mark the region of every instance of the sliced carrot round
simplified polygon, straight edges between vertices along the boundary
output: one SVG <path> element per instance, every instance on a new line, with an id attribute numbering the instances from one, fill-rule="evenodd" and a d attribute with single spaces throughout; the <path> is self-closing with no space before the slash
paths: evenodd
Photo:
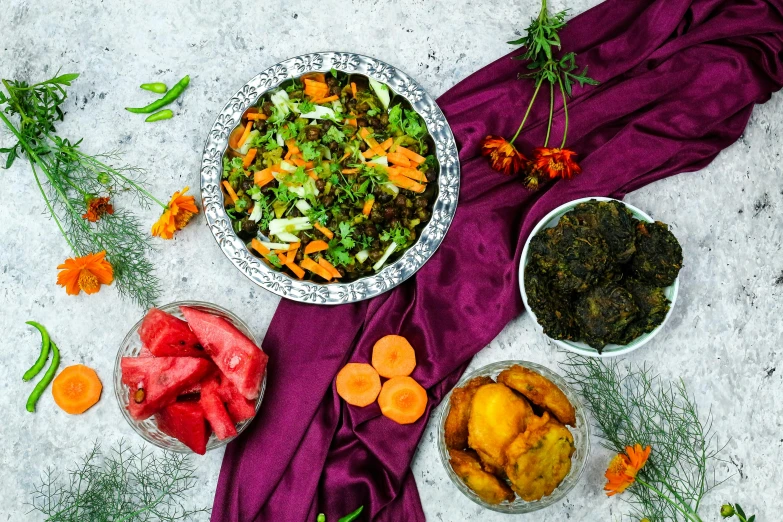
<path id="1" fill-rule="evenodd" d="M 373 347 L 372 358 L 372 365 L 382 377 L 389 378 L 410 375 L 416 366 L 416 359 L 415 352 L 413 348 L 406 338 L 398 335 L 387 335 L 378 340 Z"/>
<path id="2" fill-rule="evenodd" d="M 377 372 L 371 365 L 364 363 L 347 363 L 336 376 L 336 386 L 338 394 L 349 404 L 362 407 L 373 403 L 381 390 L 380 378 Z"/>
<path id="3" fill-rule="evenodd" d="M 383 415 L 400 424 L 410 424 L 417 421 L 424 414 L 428 400 L 427 394 L 424 388 L 412 378 L 407 376 L 398 376 L 390 379 L 384 383 L 378 398 L 378 402 Z"/>
<path id="4" fill-rule="evenodd" d="M 102 391 L 102 383 L 93 369 L 83 365 L 73 365 L 62 370 L 52 383 L 52 394 L 57 405 L 67 413 L 72 414 L 81 414 L 98 402 Z"/>

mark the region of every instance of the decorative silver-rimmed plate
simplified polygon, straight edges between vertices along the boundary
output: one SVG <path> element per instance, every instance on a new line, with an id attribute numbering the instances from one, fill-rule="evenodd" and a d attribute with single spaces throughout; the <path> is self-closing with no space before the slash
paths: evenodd
<path id="1" fill-rule="evenodd" d="M 436 103 L 415 80 L 400 70 L 380 60 L 357 54 L 340 52 L 320 52 L 298 56 L 276 64 L 260 73 L 243 86 L 223 107 L 207 137 L 202 158 L 201 173 L 202 204 L 207 224 L 223 252 L 237 268 L 256 284 L 282 297 L 302 302 L 332 305 L 356 302 L 374 297 L 395 287 L 416 273 L 433 254 L 442 241 L 453 219 L 459 195 L 460 171 L 457 147 L 451 130 L 442 112 Z M 325 72 L 333 69 L 349 74 L 360 74 L 384 83 L 397 95 L 405 99 L 423 119 L 434 144 L 434 153 L 439 165 L 439 174 L 437 180 L 438 194 L 433 204 L 431 219 L 423 228 L 416 242 L 403 253 L 401 257 L 375 274 L 344 283 L 337 282 L 323 283 L 299 280 L 268 266 L 248 251 L 244 242 L 236 235 L 224 206 L 224 197 L 220 185 L 222 178 L 222 158 L 227 148 L 230 133 L 239 124 L 242 114 L 264 94 L 286 81 L 310 72 Z"/>

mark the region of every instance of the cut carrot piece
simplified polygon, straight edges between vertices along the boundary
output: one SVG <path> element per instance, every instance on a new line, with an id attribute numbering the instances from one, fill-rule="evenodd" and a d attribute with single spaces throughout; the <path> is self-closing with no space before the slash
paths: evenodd
<path id="1" fill-rule="evenodd" d="M 277 255 L 279 262 L 283 265 L 287 265 L 288 263 L 287 254 L 284 252 L 278 251 L 274 251 L 274 254 Z"/>
<path id="2" fill-rule="evenodd" d="M 338 100 L 340 96 L 334 95 L 330 96 L 327 96 L 327 97 L 315 100 L 312 101 L 313 104 L 322 104 Z"/>
<path id="3" fill-rule="evenodd" d="M 406 338 L 398 335 L 386 335 L 377 341 L 373 347 L 372 358 L 372 364 L 380 375 L 387 378 L 410 375 L 416 366 L 416 359 L 415 352 L 413 348 Z"/>
<path id="4" fill-rule="evenodd" d="M 368 128 L 366 127 L 362 127 L 359 132 L 360 137 L 363 139 L 376 155 L 381 156 L 385 154 L 385 151 L 372 136 Z"/>
<path id="5" fill-rule="evenodd" d="M 256 113 L 252 114 L 248 114 L 247 117 L 248 120 L 257 121 L 261 120 L 265 120 L 268 118 L 266 114 L 260 113 Z"/>
<path id="6" fill-rule="evenodd" d="M 388 152 L 387 157 L 389 162 L 403 167 L 410 167 L 411 163 L 410 159 L 403 154 L 398 152 Z"/>
<path id="7" fill-rule="evenodd" d="M 368 216 L 370 215 L 374 202 L 374 198 L 367 198 L 364 203 L 363 209 L 362 211 L 363 215 Z"/>
<path id="8" fill-rule="evenodd" d="M 357 94 L 357 89 L 356 84 L 355 82 L 351 82 L 350 85 L 353 97 L 356 98 Z"/>
<path id="9" fill-rule="evenodd" d="M 251 240 L 251 244 L 252 248 L 262 255 L 266 255 L 270 253 L 270 249 L 263 245 L 258 239 L 254 238 Z"/>
<path id="10" fill-rule="evenodd" d="M 311 170 L 307 170 L 306 172 L 310 178 L 316 181 L 317 181 L 320 179 L 313 169 L 309 169 Z"/>
<path id="11" fill-rule="evenodd" d="M 234 203 L 239 199 L 239 198 L 236 193 L 227 180 L 224 180 L 222 183 L 226 190 L 229 196 L 230 196 Z"/>
<path id="12" fill-rule="evenodd" d="M 346 168 L 348 169 L 343 169 L 340 171 L 344 174 L 355 174 L 359 172 L 359 169 L 357 168 Z"/>
<path id="13" fill-rule="evenodd" d="M 403 176 L 418 182 L 423 183 L 428 182 L 424 173 L 414 168 L 396 167 L 389 167 L 388 172 L 392 175 L 399 176 Z"/>
<path id="14" fill-rule="evenodd" d="M 250 166 L 255 158 L 255 157 L 257 153 L 257 149 L 253 148 L 251 148 L 245 156 L 243 160 L 243 166 L 246 168 Z"/>
<path id="15" fill-rule="evenodd" d="M 286 140 L 285 143 L 288 148 L 288 150 L 291 154 L 291 155 L 295 154 L 299 154 L 301 152 L 297 145 L 296 140 L 293 138 Z"/>
<path id="16" fill-rule="evenodd" d="M 320 240 L 312 241 L 305 246 L 304 253 L 307 255 L 328 249 L 328 244 L 324 241 Z"/>
<path id="17" fill-rule="evenodd" d="M 342 277 L 342 274 L 326 259 L 323 257 L 319 257 L 318 264 L 328 271 L 332 276 L 333 278 L 337 279 Z"/>
<path id="18" fill-rule="evenodd" d="M 324 73 L 320 72 L 311 72 L 303 75 L 300 79 L 303 81 L 306 79 L 309 79 L 317 82 L 324 83 L 326 82 L 326 78 Z"/>
<path id="19" fill-rule="evenodd" d="M 255 185 L 261 187 L 274 180 L 274 176 L 273 176 L 271 167 L 260 171 L 256 171 L 254 175 L 254 181 Z"/>
<path id="20" fill-rule="evenodd" d="M 368 148 L 367 150 L 362 153 L 362 155 L 365 159 L 369 159 L 375 156 L 377 156 L 376 152 L 372 148 Z"/>
<path id="21" fill-rule="evenodd" d="M 81 414 L 98 402 L 102 391 L 102 384 L 95 371 L 88 367 L 80 364 L 67 367 L 61 371 L 52 383 L 52 395 L 57 405 L 67 413 L 72 414 Z"/>
<path id="22" fill-rule="evenodd" d="M 294 263 L 294 262 L 290 261 L 284 265 L 289 268 L 296 276 L 299 279 L 303 279 L 305 275 L 305 274 L 304 270 Z"/>
<path id="23" fill-rule="evenodd" d="M 331 273 L 323 267 L 311 259 L 309 258 L 304 258 L 300 263 L 301 267 L 319 276 L 328 281 L 332 279 Z"/>
<path id="24" fill-rule="evenodd" d="M 384 151 L 388 151 L 392 145 L 393 143 L 393 138 L 389 138 L 384 141 L 385 142 L 380 143 L 381 148 L 385 149 L 384 150 Z"/>
<path id="25" fill-rule="evenodd" d="M 400 146 L 396 150 L 409 158 L 408 159 L 417 164 L 423 164 L 426 160 L 425 158 L 418 154 L 404 147 Z"/>
<path id="26" fill-rule="evenodd" d="M 378 397 L 378 401 L 382 414 L 388 418 L 400 424 L 410 424 L 416 422 L 425 412 L 428 400 L 427 394 L 424 388 L 409 376 L 397 376 L 390 379 L 384 383 Z"/>
<path id="27" fill-rule="evenodd" d="M 328 96 L 329 90 L 328 85 L 324 82 L 317 81 L 309 79 L 304 79 L 304 84 L 305 86 L 304 93 L 309 96 L 313 99 L 320 99 Z"/>
<path id="28" fill-rule="evenodd" d="M 420 193 L 424 192 L 426 188 L 425 186 L 407 177 L 400 175 L 394 175 L 390 173 L 389 176 L 389 181 L 398 187 Z"/>
<path id="29" fill-rule="evenodd" d="M 312 225 L 325 236 L 330 239 L 333 239 L 334 235 L 333 232 L 319 223 L 316 222 Z"/>
<path id="30" fill-rule="evenodd" d="M 252 121 L 249 121 L 247 125 L 246 125 L 241 137 L 240 138 L 237 143 L 237 148 L 241 148 L 244 145 L 248 138 L 253 127 L 253 125 Z"/>
<path id="31" fill-rule="evenodd" d="M 229 140 L 229 146 L 233 149 L 238 149 L 239 147 L 238 142 L 241 137 L 244 133 L 245 127 L 244 125 L 240 125 L 234 129 L 230 135 Z"/>
<path id="32" fill-rule="evenodd" d="M 357 127 L 357 120 L 356 118 L 352 118 L 352 119 L 345 120 L 347 124 L 353 126 L 353 127 Z"/>
<path id="33" fill-rule="evenodd" d="M 335 382 L 338 395 L 349 404 L 361 407 L 367 406 L 373 403 L 381 390 L 381 385 L 379 375 L 371 365 L 364 363 L 348 363 L 338 372 Z"/>

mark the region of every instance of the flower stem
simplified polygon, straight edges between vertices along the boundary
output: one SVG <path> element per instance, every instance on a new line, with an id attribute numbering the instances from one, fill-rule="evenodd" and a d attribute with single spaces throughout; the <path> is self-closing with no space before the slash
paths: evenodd
<path id="1" fill-rule="evenodd" d="M 565 148 L 568 130 L 569 123 L 569 119 L 567 107 L 567 102 L 566 95 L 564 90 L 561 76 L 558 73 L 558 81 L 562 96 L 564 113 L 564 119 L 565 119 L 563 136 L 560 148 Z"/>
<path id="2" fill-rule="evenodd" d="M 702 520 L 697 513 L 695 513 L 687 506 L 683 506 L 675 502 L 669 497 L 653 486 L 637 476 L 636 478 L 636 482 L 650 490 L 659 496 L 663 500 L 669 504 L 679 512 L 684 515 L 685 519 L 690 522 L 702 522 Z"/>
<path id="3" fill-rule="evenodd" d="M 554 98 L 554 83 L 550 80 L 550 107 L 548 124 L 546 137 L 544 145 L 545 148 L 548 147 L 549 141 L 552 125 L 553 118 Z"/>
<path id="4" fill-rule="evenodd" d="M 520 133 L 528 117 L 541 86 L 543 80 L 539 80 L 533 95 L 530 101 L 521 123 L 516 132 L 509 142 L 513 143 L 516 140 Z"/>

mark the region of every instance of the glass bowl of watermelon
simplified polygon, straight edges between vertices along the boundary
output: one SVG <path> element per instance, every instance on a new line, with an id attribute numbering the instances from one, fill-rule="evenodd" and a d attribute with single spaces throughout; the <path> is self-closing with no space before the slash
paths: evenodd
<path id="1" fill-rule="evenodd" d="M 216 305 L 202 302 L 182 301 L 151 309 L 133 327 L 122 342 L 115 362 L 114 379 L 115 394 L 124 417 L 135 431 L 153 445 L 176 452 L 203 454 L 207 451 L 224 445 L 238 436 L 252 421 L 261 404 L 266 384 L 266 367 L 268 358 L 245 323 L 231 312 Z"/>

